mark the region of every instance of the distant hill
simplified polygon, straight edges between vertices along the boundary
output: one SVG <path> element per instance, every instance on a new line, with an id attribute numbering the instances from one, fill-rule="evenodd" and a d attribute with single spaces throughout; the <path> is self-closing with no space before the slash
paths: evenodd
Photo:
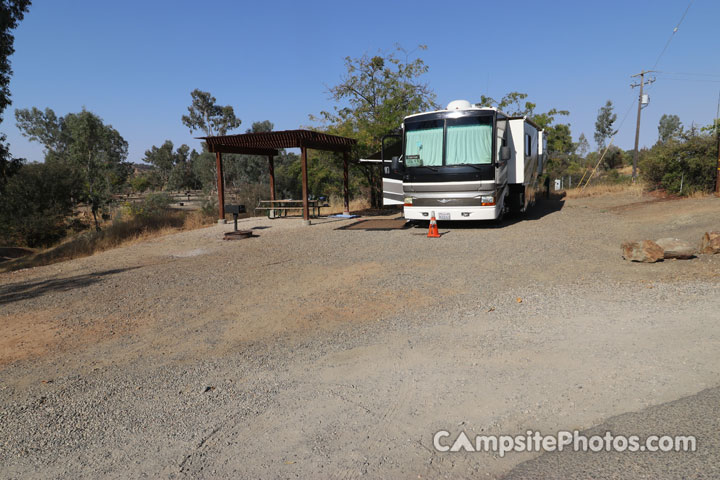
<path id="1" fill-rule="evenodd" d="M 131 167 L 132 165 L 134 175 L 136 175 L 147 172 L 151 171 L 155 168 L 151 165 L 142 163 L 130 163 Z"/>

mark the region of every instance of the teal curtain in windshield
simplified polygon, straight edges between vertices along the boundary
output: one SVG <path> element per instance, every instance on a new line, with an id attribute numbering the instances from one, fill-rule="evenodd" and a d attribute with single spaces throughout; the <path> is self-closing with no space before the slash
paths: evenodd
<path id="1" fill-rule="evenodd" d="M 447 132 L 446 165 L 453 165 L 469 163 L 472 164 L 487 164 L 491 163 L 492 157 L 492 125 L 470 125 L 448 126 Z"/>
<path id="2" fill-rule="evenodd" d="M 434 128 L 430 129 L 414 130 L 407 131 L 406 136 L 405 161 L 406 166 L 413 167 L 425 165 L 432 166 L 438 166 L 442 165 L 443 128 Z"/>

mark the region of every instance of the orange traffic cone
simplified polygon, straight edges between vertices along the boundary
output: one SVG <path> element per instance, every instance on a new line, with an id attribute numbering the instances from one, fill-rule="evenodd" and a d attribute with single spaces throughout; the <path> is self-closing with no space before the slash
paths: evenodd
<path id="1" fill-rule="evenodd" d="M 439 233 L 434 210 L 431 214 L 429 229 L 428 233 L 427 238 L 440 238 L 441 236 Z"/>

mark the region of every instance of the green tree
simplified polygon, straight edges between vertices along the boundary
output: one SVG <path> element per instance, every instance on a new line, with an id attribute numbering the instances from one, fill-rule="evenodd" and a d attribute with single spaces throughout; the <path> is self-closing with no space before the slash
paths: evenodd
<path id="1" fill-rule="evenodd" d="M 547 112 L 539 113 L 535 112 L 537 105 L 529 101 L 522 102 L 527 99 L 528 94 L 519 92 L 510 92 L 503 97 L 499 102 L 490 97 L 481 94 L 481 100 L 477 104 L 481 106 L 495 107 L 507 114 L 514 116 L 526 116 L 543 128 L 549 127 L 554 123 L 556 115 L 565 116 L 569 115 L 569 111 L 565 110 L 552 109 Z"/>
<path id="2" fill-rule="evenodd" d="M 207 136 L 225 135 L 227 132 L 240 126 L 241 120 L 235 116 L 234 110 L 232 106 L 221 106 L 216 104 L 216 98 L 209 93 L 196 89 L 191 92 L 192 102 L 188 109 L 188 114 L 182 116 L 182 123 L 189 128 L 191 134 L 199 130 Z"/>
<path id="3" fill-rule="evenodd" d="M 224 173 L 226 183 L 237 189 L 244 184 L 269 183 L 268 162 L 267 157 L 254 155 L 224 155 Z M 265 120 L 260 122 L 254 122 L 251 128 L 246 130 L 246 133 L 258 133 L 269 132 L 273 130 L 274 126 L 270 120 Z"/>
<path id="4" fill-rule="evenodd" d="M 10 177 L 19 171 L 23 163 L 23 160 L 18 158 L 13 158 L 10 153 L 9 145 L 6 141 L 6 136 L 0 132 L 0 193 L 2 193 L 7 182 Z"/>
<path id="5" fill-rule="evenodd" d="M 659 121 L 658 130 L 658 142 L 665 143 L 672 139 L 677 139 L 682 134 L 683 128 L 680 119 L 677 115 L 671 115 L 663 114 Z"/>
<path id="6" fill-rule="evenodd" d="M 373 56 L 365 55 L 357 58 L 345 57 L 346 72 L 339 83 L 329 89 L 330 98 L 336 103 L 331 111 L 321 111 L 319 116 L 310 116 L 311 121 L 321 122 L 324 130 L 329 133 L 354 138 L 358 141 L 357 152 L 361 158 L 380 150 L 382 137 L 390 132 L 399 128 L 404 117 L 410 114 L 437 108 L 434 92 L 420 78 L 429 70 L 421 58 L 410 59 L 411 53 L 398 46 L 394 51 Z M 360 168 L 371 190 L 371 202 L 373 206 L 379 206 L 381 197 L 378 177 L 373 166 L 361 165 Z M 419 50 L 425 50 L 426 46 L 420 45 Z"/>
<path id="7" fill-rule="evenodd" d="M 546 126 L 545 131 L 547 135 L 547 156 L 548 160 L 547 171 L 555 176 L 563 175 L 570 165 L 575 155 L 576 145 L 572 140 L 570 125 L 566 124 L 559 124 L 552 126 Z"/>
<path id="8" fill-rule="evenodd" d="M 623 165 L 624 161 L 624 152 L 618 147 L 612 144 L 607 150 L 602 162 L 604 169 L 609 170 L 614 169 Z"/>
<path id="9" fill-rule="evenodd" d="M 61 157 L 66 154 L 67 146 L 67 133 L 64 129 L 64 118 L 58 117 L 52 109 L 47 108 L 43 111 L 34 107 L 30 109 L 19 109 L 15 111 L 15 116 L 18 128 L 24 136 L 39 143 L 44 146 L 44 153 L 47 160 L 53 160 Z"/>
<path id="10" fill-rule="evenodd" d="M 520 103 L 527 98 L 528 94 L 514 91 L 507 94 L 499 101 L 489 96 L 481 95 L 480 101 L 476 104 L 486 107 L 495 107 L 502 111 L 511 115 L 529 115 L 537 105 L 527 101 L 524 104 Z"/>
<path id="11" fill-rule="evenodd" d="M 216 160 L 215 155 L 208 152 L 199 152 L 192 150 L 189 161 L 192 174 L 202 186 L 202 189 L 207 193 L 211 192 L 216 190 L 217 186 Z"/>
<path id="12" fill-rule="evenodd" d="M 584 158 L 588 154 L 590 150 L 590 146 L 588 141 L 584 133 L 580 133 L 576 147 L 576 152 L 580 158 Z"/>
<path id="13" fill-rule="evenodd" d="M 14 52 L 14 35 L 11 33 L 23 19 L 31 3 L 30 0 L 3 0 L 0 4 L 0 122 L 2 122 L 3 114 L 6 108 L 11 104 L 9 87 L 12 71 L 9 59 Z"/>
<path id="14" fill-rule="evenodd" d="M 176 162 L 173 142 L 167 139 L 161 147 L 153 146 L 145 152 L 145 155 L 142 161 L 150 164 L 155 167 L 159 174 L 163 187 L 167 184 L 172 170 Z"/>
<path id="15" fill-rule="evenodd" d="M 68 227 L 67 219 L 73 214 L 76 199 L 80 195 L 82 187 L 70 167 L 60 163 L 32 163 L 22 167 L 19 172 L 8 180 L 5 195 L 0 203 L 0 241 L 12 245 L 23 245 L 31 247 L 48 246 L 66 235 Z"/>
<path id="16" fill-rule="evenodd" d="M 231 130 L 240 126 L 241 120 L 235 116 L 233 106 L 221 106 L 216 103 L 217 99 L 209 93 L 196 89 L 191 92 L 192 103 L 188 108 L 188 114 L 181 117 L 182 123 L 189 128 L 191 134 L 198 130 L 208 136 L 226 135 Z M 198 182 L 202 184 L 204 189 L 209 191 L 216 189 L 217 170 L 214 156 L 207 153 L 207 146 L 203 141 L 203 152 L 190 158 L 191 164 L 189 170 Z"/>
<path id="17" fill-rule="evenodd" d="M 23 19 L 31 3 L 29 0 L 3 0 L 0 4 L 0 123 L 2 123 L 5 109 L 11 104 L 9 87 L 12 71 L 9 59 L 14 52 L 14 37 L 11 33 Z M 6 134 L 0 133 L 0 192 L 1 194 L 9 177 L 18 172 L 22 164 L 22 160 L 11 156 Z"/>
<path id="18" fill-rule="evenodd" d="M 175 163 L 170 174 L 168 182 L 168 188 L 175 190 L 194 189 L 202 188 L 202 184 L 196 175 L 193 169 L 192 160 L 193 154 L 197 154 L 196 150 L 191 150 L 189 146 L 184 144 L 177 148 L 175 155 Z"/>
<path id="19" fill-rule="evenodd" d="M 536 104 L 527 100 L 529 94 L 513 91 L 503 96 L 499 102 L 491 97 L 482 95 L 478 104 L 482 106 L 495 107 L 507 114 L 513 116 L 525 116 L 535 123 L 544 130 L 547 140 L 547 152 L 548 163 L 545 169 L 547 173 L 556 176 L 563 175 L 573 160 L 576 147 L 572 140 L 570 124 L 555 123 L 556 117 L 569 115 L 569 111 L 553 108 L 545 112 L 536 112 Z"/>
<path id="20" fill-rule="evenodd" d="M 141 173 L 133 176 L 129 181 L 131 188 L 135 191 L 141 193 L 147 191 L 152 185 L 152 181 L 148 173 Z"/>
<path id="21" fill-rule="evenodd" d="M 274 124 L 269 120 L 262 120 L 264 121 L 253 122 L 253 123 L 250 129 L 246 130 L 246 133 L 258 133 L 271 132 L 274 128 Z"/>
<path id="22" fill-rule="evenodd" d="M 482 95 L 478 104 L 482 106 L 495 107 L 507 114 L 513 116 L 525 116 L 540 126 L 545 132 L 547 140 L 548 170 L 559 175 L 567 168 L 575 149 L 575 144 L 573 143 L 569 124 L 555 124 L 555 117 L 569 115 L 569 111 L 553 108 L 546 112 L 536 112 L 536 104 L 527 100 L 528 94 L 516 91 L 507 93 L 499 102 L 488 96 Z"/>
<path id="23" fill-rule="evenodd" d="M 572 140 L 570 128 L 569 124 L 560 124 L 548 129 L 547 149 L 552 155 L 568 157 L 574 153 L 576 149 L 576 145 Z"/>
<path id="24" fill-rule="evenodd" d="M 194 175 L 190 163 L 190 147 L 184 144 L 179 147 L 175 151 L 172 141 L 166 140 L 162 146 L 158 147 L 154 146 L 145 152 L 144 162 L 151 164 L 155 167 L 159 177 L 161 188 L 179 189 L 188 188 L 197 188 L 197 180 Z"/>
<path id="25" fill-rule="evenodd" d="M 341 164 L 336 157 L 325 152 L 314 152 L 308 159 L 308 188 L 309 194 L 316 197 L 320 196 L 342 198 L 343 192 L 343 174 Z M 301 174 L 301 163 L 298 156 L 292 153 L 280 157 L 284 160 L 276 170 L 278 181 L 277 186 L 279 195 L 286 197 L 298 198 L 302 193 Z M 352 175 L 349 186 L 351 196 L 359 192 L 360 183 Z"/>
<path id="26" fill-rule="evenodd" d="M 653 188 L 663 189 L 669 192 L 684 195 L 700 190 L 708 192 L 713 190 L 715 185 L 717 160 L 717 138 L 709 131 L 699 131 L 695 127 L 684 132 L 677 141 L 658 143 L 650 149 L 641 152 L 640 167 L 640 172 L 645 181 Z"/>
<path id="27" fill-rule="evenodd" d="M 43 112 L 36 108 L 15 110 L 17 125 L 24 136 L 45 146 L 45 162 L 50 163 L 56 162 L 69 166 L 80 181 L 82 186 L 79 201 L 87 204 L 91 209 L 96 229 L 100 230 L 98 216 L 111 201 L 113 193 L 120 191 L 130 173 L 131 167 L 126 163 L 128 144 L 111 125 L 105 125 L 100 117 L 84 109 L 80 112 L 68 114 L 58 118 L 50 108 Z"/>
<path id="28" fill-rule="evenodd" d="M 598 146 L 598 150 L 602 150 L 606 147 L 606 142 L 616 134 L 618 130 L 613 130 L 613 125 L 617 118 L 617 115 L 613 113 L 613 105 L 611 100 L 607 100 L 605 106 L 599 109 L 595 125 L 595 131 L 594 138 Z"/>

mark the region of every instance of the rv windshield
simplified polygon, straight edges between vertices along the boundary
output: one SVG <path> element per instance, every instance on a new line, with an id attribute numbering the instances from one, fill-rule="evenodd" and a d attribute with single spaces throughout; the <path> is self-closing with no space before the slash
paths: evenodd
<path id="1" fill-rule="evenodd" d="M 427 167 L 469 165 L 487 165 L 492 164 L 493 120 L 492 116 L 462 116 L 464 117 L 411 122 L 405 124 L 405 166 L 410 167 Z"/>
<path id="2" fill-rule="evenodd" d="M 455 119 L 447 119 L 446 165 L 475 164 L 490 164 L 492 160 L 492 130 L 491 119 L 487 117 L 466 117 Z"/>
<path id="3" fill-rule="evenodd" d="M 443 120 L 435 120 L 431 121 L 415 122 L 406 124 L 405 155 L 405 162 L 407 167 L 432 166 L 441 166 L 443 154 Z"/>

